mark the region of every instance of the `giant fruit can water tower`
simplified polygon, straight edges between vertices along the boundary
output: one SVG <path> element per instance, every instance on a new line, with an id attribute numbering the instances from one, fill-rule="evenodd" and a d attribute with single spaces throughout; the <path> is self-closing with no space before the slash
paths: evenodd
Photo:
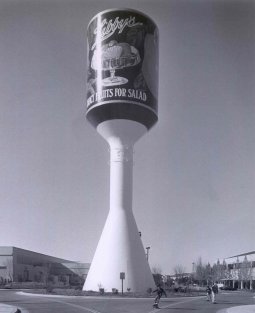
<path id="1" fill-rule="evenodd" d="M 108 142 L 110 149 L 110 207 L 107 219 L 93 258 L 83 289 L 97 291 L 99 286 L 108 291 L 114 289 L 121 289 L 120 273 L 125 273 L 124 290 L 129 289 L 134 292 L 142 292 L 154 287 L 154 282 L 137 227 L 132 210 L 133 176 L 133 149 L 135 142 L 145 134 L 158 120 L 157 108 L 158 90 L 158 30 L 156 25 L 149 17 L 138 11 L 129 9 L 113 9 L 98 13 L 89 24 L 87 33 L 88 43 L 87 64 L 88 68 L 87 79 L 87 119 L 96 129 L 99 134 Z"/>

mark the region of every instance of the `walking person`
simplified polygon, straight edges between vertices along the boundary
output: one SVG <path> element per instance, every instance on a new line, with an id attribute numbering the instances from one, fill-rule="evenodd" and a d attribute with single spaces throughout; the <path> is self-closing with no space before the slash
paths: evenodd
<path id="1" fill-rule="evenodd" d="M 207 299 L 205 300 L 210 301 L 211 301 L 212 288 L 211 290 L 211 288 L 208 284 L 206 288 Z"/>
<path id="2" fill-rule="evenodd" d="M 212 303 L 216 303 L 216 294 L 218 294 L 218 286 L 216 282 L 215 282 L 212 287 Z"/>
<path id="3" fill-rule="evenodd" d="M 156 289 L 152 292 L 156 292 L 157 294 L 154 300 L 154 302 L 153 307 L 158 308 L 159 301 L 163 294 L 167 297 L 167 295 L 165 291 L 160 285 L 159 283 L 157 286 L 157 289 Z"/>

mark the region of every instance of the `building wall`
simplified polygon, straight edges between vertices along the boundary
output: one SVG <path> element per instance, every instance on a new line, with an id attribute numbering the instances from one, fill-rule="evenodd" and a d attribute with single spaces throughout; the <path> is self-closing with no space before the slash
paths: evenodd
<path id="1" fill-rule="evenodd" d="M 4 283 L 2 282 L 7 282 L 13 280 L 13 248 L 11 247 L 0 247 L 0 284 Z"/>
<path id="2" fill-rule="evenodd" d="M 90 263 L 81 263 L 58 258 L 23 249 L 12 247 L 0 247 L 0 283 L 11 281 L 16 282 L 30 282 L 45 283 L 49 281 L 60 284 L 65 285 L 70 283 L 77 284 L 81 281 L 85 280 L 89 269 Z"/>

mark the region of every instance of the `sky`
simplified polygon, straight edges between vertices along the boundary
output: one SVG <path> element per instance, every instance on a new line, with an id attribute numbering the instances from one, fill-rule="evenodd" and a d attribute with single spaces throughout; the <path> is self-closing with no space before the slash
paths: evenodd
<path id="1" fill-rule="evenodd" d="M 149 262 L 151 267 L 159 267 L 164 274 L 171 274 L 176 265 L 182 265 L 189 272 L 200 256 L 204 262 L 211 262 L 254 250 L 255 220 L 255 56 L 255 1 L 141 0 L 137 1 L 35 0 L 0 0 L 0 246 L 14 246 L 75 261 L 91 262 L 109 210 L 109 152 L 107 144 L 86 120 L 86 27 L 94 15 L 105 9 L 127 7 L 144 12 L 155 21 L 159 29 L 159 121 L 143 138 L 136 143 L 134 159 L 133 210 L 144 247 L 150 246 Z"/>

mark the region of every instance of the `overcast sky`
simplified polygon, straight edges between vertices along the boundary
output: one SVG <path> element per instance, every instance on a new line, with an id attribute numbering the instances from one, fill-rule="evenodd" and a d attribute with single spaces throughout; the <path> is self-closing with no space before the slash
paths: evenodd
<path id="1" fill-rule="evenodd" d="M 86 120 L 86 28 L 91 18 L 100 11 L 111 8 L 126 7 L 140 10 L 150 16 L 158 25 L 160 36 L 159 120 L 155 127 L 135 145 L 135 152 L 133 210 L 144 246 L 150 246 L 150 266 L 160 266 L 164 274 L 172 273 L 174 265 L 181 264 L 189 271 L 198 257 L 207 262 L 254 250 L 255 218 L 255 1 L 196 1 L 180 0 L 100 1 L 74 0 L 64 1 L 0 0 L 0 235 L 0 245 L 14 246 L 73 260 L 91 262 L 109 209 L 109 153 L 107 144 Z"/>

